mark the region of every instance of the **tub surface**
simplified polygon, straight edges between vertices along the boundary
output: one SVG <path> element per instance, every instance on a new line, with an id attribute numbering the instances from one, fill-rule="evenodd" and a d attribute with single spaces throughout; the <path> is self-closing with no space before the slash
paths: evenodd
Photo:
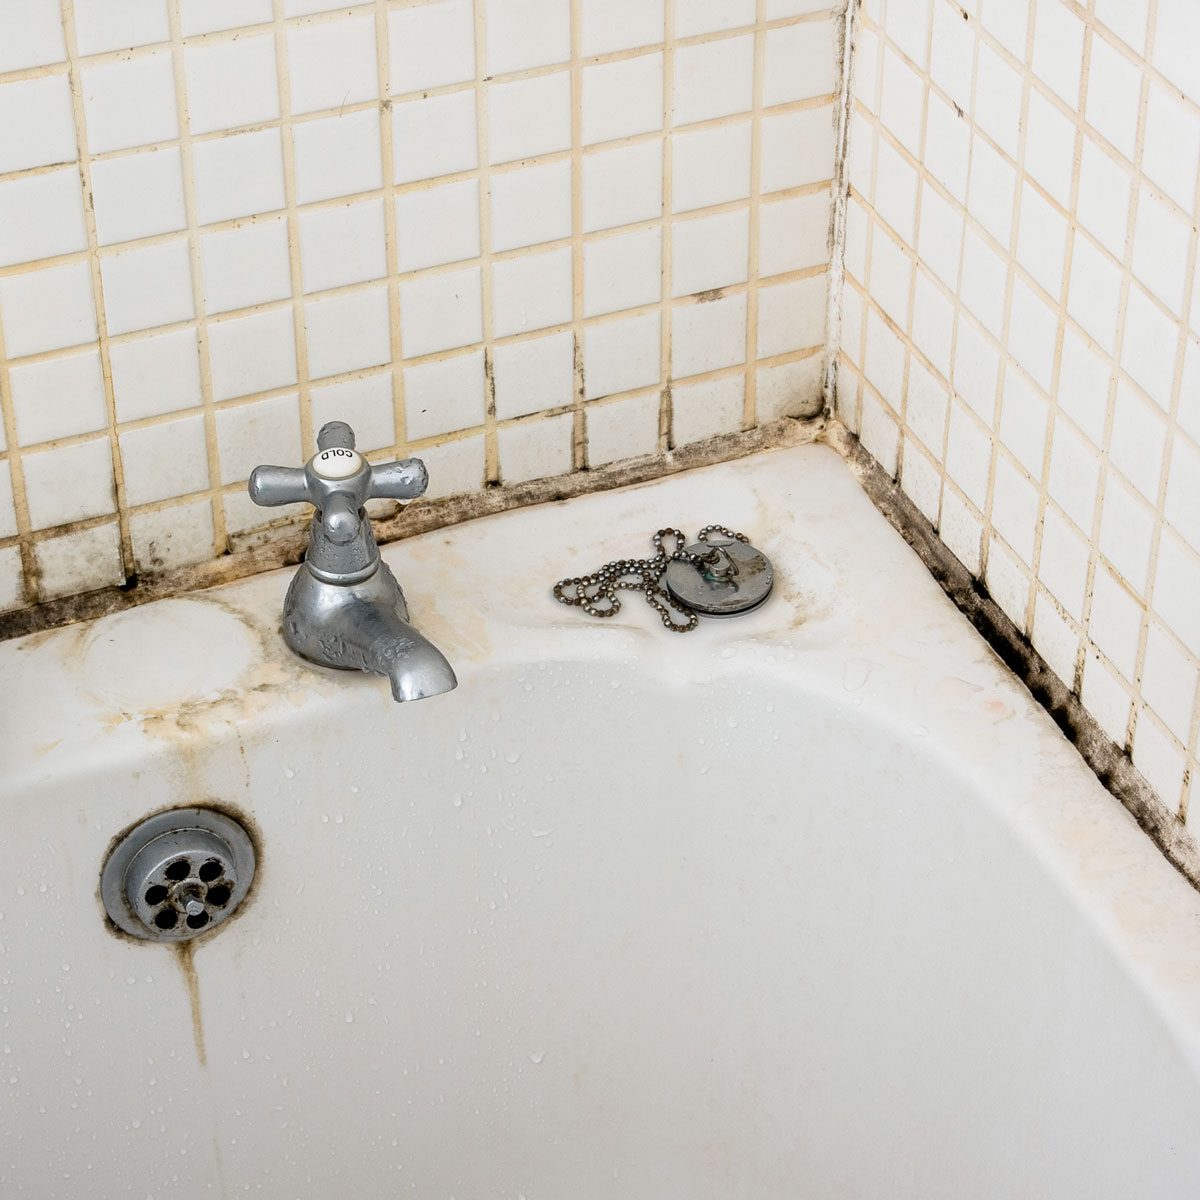
<path id="1" fill-rule="evenodd" d="M 955 610 L 828 448 L 783 450 L 629 489 L 489 518 L 385 548 L 419 626 L 456 665 L 459 690 L 415 705 L 392 704 L 384 679 L 312 669 L 289 656 L 277 633 L 287 571 L 0 646 L 3 847 L 0 857 L 0 1196 L 10 1197 L 508 1198 L 512 1200 L 963 1200 L 1193 1200 L 1200 1191 L 1200 896 L 1176 873 Z M 158 808 L 214 803 L 242 813 L 260 840 L 260 875 L 243 912 L 183 953 L 109 933 L 97 895 L 99 869 L 112 837 Z M 712 522 L 742 530 L 775 561 L 777 593 L 758 613 L 675 637 L 635 596 L 607 623 L 552 603 L 551 582 L 644 551 L 655 527 Z"/>

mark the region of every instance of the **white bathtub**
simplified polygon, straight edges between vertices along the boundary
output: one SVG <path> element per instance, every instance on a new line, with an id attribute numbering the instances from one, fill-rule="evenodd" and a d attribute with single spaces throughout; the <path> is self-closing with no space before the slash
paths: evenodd
<path id="1" fill-rule="evenodd" d="M 1200 897 L 1165 861 L 956 612 L 829 449 L 811 447 L 760 456 L 659 483 L 476 522 L 385 549 L 419 625 L 453 660 L 458 692 L 415 705 L 392 704 L 383 679 L 311 670 L 288 656 L 276 632 L 287 572 L 0 647 L 4 837 L 0 876 L 0 1195 L 7 1197 L 198 1197 L 594 1200 L 876 1200 L 1194 1200 L 1200 1192 Z M 243 913 L 198 942 L 192 966 L 172 948 L 123 940 L 106 930 L 96 884 L 109 839 L 148 811 L 211 801 L 242 811 L 261 837 L 259 879 Z M 777 595 L 755 615 L 674 637 L 633 597 L 620 618 L 601 624 L 550 602 L 552 580 L 640 550 L 652 528 L 716 521 L 745 530 L 776 562 Z"/>

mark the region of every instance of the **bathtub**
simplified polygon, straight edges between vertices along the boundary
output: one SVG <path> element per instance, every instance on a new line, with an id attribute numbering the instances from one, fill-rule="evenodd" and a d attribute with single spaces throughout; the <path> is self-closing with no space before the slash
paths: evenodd
<path id="1" fill-rule="evenodd" d="M 0 1193 L 5 1197 L 503 1198 L 532 1200 L 1193 1199 L 1200 1193 L 1200 896 L 1177 874 L 955 610 L 828 447 L 781 450 L 642 486 L 488 518 L 384 548 L 419 626 L 449 655 L 462 682 L 452 695 L 396 706 L 383 679 L 307 668 L 282 648 L 278 624 L 287 571 L 0 646 L 4 836 L 0 878 Z M 254 892 L 235 918 L 183 949 L 120 938 L 106 926 L 96 884 L 111 839 L 147 812 L 198 803 L 238 813 L 259 843 Z M 774 559 L 777 591 L 759 612 L 675 637 L 633 595 L 618 618 L 602 623 L 551 602 L 552 581 L 639 552 L 658 525 L 716 522 L 743 530 Z"/>

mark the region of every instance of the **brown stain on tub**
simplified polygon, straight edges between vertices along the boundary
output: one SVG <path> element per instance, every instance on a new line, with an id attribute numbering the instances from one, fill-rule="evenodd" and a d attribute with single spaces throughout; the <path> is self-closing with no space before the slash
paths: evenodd
<path id="1" fill-rule="evenodd" d="M 199 1066 L 207 1067 L 207 1054 L 198 977 L 195 965 L 195 952 L 196 944 L 193 939 L 175 944 L 173 950 L 182 975 L 190 1006 L 193 1037 Z"/>

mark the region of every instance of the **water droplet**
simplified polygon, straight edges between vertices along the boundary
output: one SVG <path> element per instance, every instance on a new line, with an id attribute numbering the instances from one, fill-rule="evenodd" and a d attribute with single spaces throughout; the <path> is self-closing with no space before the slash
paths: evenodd
<path id="1" fill-rule="evenodd" d="M 545 1051 L 537 1051 L 530 1054 L 530 1060 L 533 1064 L 537 1065 L 541 1064 L 545 1057 Z"/>
<path id="2" fill-rule="evenodd" d="M 295 777 L 295 772 L 292 768 L 284 766 L 283 773 L 286 778 L 291 779 Z"/>

